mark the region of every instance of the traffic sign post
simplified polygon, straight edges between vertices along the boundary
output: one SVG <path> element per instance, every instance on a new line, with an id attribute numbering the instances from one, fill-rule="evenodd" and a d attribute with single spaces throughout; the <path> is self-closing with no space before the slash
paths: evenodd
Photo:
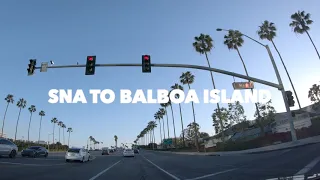
<path id="1" fill-rule="evenodd" d="M 41 67 L 40 72 L 47 72 L 48 64 L 48 62 L 43 62 L 42 64 L 41 62 Z"/>
<path id="2" fill-rule="evenodd" d="M 250 81 L 251 82 L 236 82 L 232 83 L 234 89 L 254 89 L 254 83 Z"/>

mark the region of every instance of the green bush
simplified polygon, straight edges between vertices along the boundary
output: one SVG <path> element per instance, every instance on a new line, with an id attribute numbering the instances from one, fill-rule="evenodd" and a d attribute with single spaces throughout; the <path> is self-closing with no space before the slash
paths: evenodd
<path id="1" fill-rule="evenodd" d="M 39 144 L 31 142 L 22 141 L 18 140 L 14 141 L 13 139 L 8 139 L 11 141 L 15 144 L 17 145 L 18 149 L 18 151 L 20 151 L 27 148 L 31 146 L 40 146 L 44 147 L 48 149 L 48 145 Z M 55 144 L 50 144 L 49 146 L 49 150 L 52 151 L 65 151 L 69 148 L 68 147 L 67 145 L 62 145 L 62 144 L 58 142 Z"/>

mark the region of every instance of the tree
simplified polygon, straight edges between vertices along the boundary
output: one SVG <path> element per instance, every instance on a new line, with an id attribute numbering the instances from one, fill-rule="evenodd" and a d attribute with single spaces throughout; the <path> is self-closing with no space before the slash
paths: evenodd
<path id="1" fill-rule="evenodd" d="M 117 143 L 118 139 L 117 135 L 114 135 L 115 145 L 117 148 Z"/>
<path id="2" fill-rule="evenodd" d="M 68 142 L 68 146 L 69 148 L 70 137 L 70 133 L 74 131 L 73 130 L 70 126 L 67 130 L 68 134 L 69 132 Z"/>
<path id="3" fill-rule="evenodd" d="M 201 33 L 199 37 L 196 37 L 194 38 L 195 42 L 193 44 L 194 49 L 195 47 L 195 51 L 201 54 L 205 54 L 205 55 L 207 62 L 209 68 L 211 68 L 211 66 L 208 57 L 207 53 L 211 51 L 214 46 L 213 47 L 213 42 L 212 38 L 208 35 L 203 34 Z M 214 90 L 215 89 L 216 89 L 215 81 L 214 80 L 212 71 L 210 71 L 211 78 Z M 217 103 L 217 107 L 220 112 L 220 107 L 219 103 Z M 222 130 L 222 135 L 224 138 L 224 133 Z M 222 120 L 220 122 L 222 125 Z"/>
<path id="4" fill-rule="evenodd" d="M 258 107 L 261 114 L 261 120 L 259 121 L 257 121 L 257 123 L 260 128 L 261 132 L 261 136 L 264 136 L 265 134 L 264 128 L 265 126 L 270 124 L 270 123 L 275 121 L 275 113 L 276 113 L 275 109 L 272 105 L 272 101 L 270 99 L 268 102 L 264 104 L 258 103 Z M 254 117 L 257 117 L 257 112 L 255 112 Z"/>
<path id="5" fill-rule="evenodd" d="M 177 145 L 177 141 L 175 140 L 177 140 L 175 128 L 175 122 L 173 110 L 172 105 L 170 98 L 169 99 L 169 100 L 167 104 L 170 106 L 172 114 L 173 125 L 174 131 L 175 145 L 176 147 Z M 171 92 L 170 90 L 169 94 L 169 96 Z"/>
<path id="6" fill-rule="evenodd" d="M 291 15 L 292 22 L 288 25 L 291 27 L 292 27 L 294 32 L 298 34 L 301 34 L 306 33 L 308 36 L 310 40 L 313 45 L 316 52 L 320 60 L 320 56 L 318 51 L 308 31 L 310 30 L 310 27 L 307 25 L 311 25 L 313 22 L 310 18 L 311 15 L 309 13 L 305 13 L 305 11 L 299 11 Z"/>
<path id="7" fill-rule="evenodd" d="M 166 140 L 165 132 L 165 128 L 163 116 L 167 113 L 166 112 L 164 108 L 159 108 L 158 112 L 162 120 L 163 124 L 164 140 L 165 138 Z M 169 139 L 169 136 L 168 137 Z"/>
<path id="8" fill-rule="evenodd" d="M 231 123 L 231 127 L 234 124 L 239 124 L 238 127 L 242 123 L 246 121 L 246 117 L 244 113 L 245 113 L 243 106 L 241 105 L 239 101 L 234 102 L 236 103 L 228 103 L 228 119 L 229 119 Z M 243 129 L 240 129 L 240 131 L 243 131 Z M 237 128 L 236 131 L 239 131 Z M 241 127 L 243 127 L 242 125 Z"/>
<path id="9" fill-rule="evenodd" d="M 190 91 L 191 88 L 190 85 L 191 84 L 194 82 L 195 76 L 189 71 L 186 72 L 181 74 L 183 75 L 180 76 L 180 81 L 183 85 L 187 84 Z M 195 144 L 197 149 L 197 151 L 199 151 L 198 138 L 198 134 L 199 133 L 195 133 Z M 193 101 L 191 101 L 193 114 L 193 123 L 196 123 L 194 107 L 194 105 Z M 194 126 L 195 130 L 195 132 L 197 132 L 196 126 Z"/>
<path id="10" fill-rule="evenodd" d="M 258 29 L 257 33 L 259 36 L 261 40 L 266 39 L 272 43 L 279 56 L 283 66 L 285 70 L 291 85 L 291 87 L 292 87 L 298 103 L 300 110 L 301 108 L 300 102 L 299 100 L 294 86 L 285 64 L 280 53 L 273 40 L 276 36 L 276 30 L 277 30 L 274 23 L 270 22 L 266 20 L 261 24 L 263 25 L 259 26 L 259 31 Z"/>
<path id="11" fill-rule="evenodd" d="M 184 148 L 185 146 L 185 142 L 184 131 L 183 131 L 184 129 L 183 120 L 181 107 L 181 103 L 178 104 L 179 106 L 181 121 L 182 135 L 183 143 Z M 182 86 L 177 83 L 175 83 L 172 87 L 171 85 L 171 90 L 178 89 L 183 91 L 184 90 Z M 175 94 L 175 98 L 179 99 L 177 98 L 179 98 L 179 94 Z"/>
<path id="12" fill-rule="evenodd" d="M 161 121 L 161 116 L 159 112 L 155 113 L 154 116 L 155 120 L 158 120 L 159 121 L 160 129 L 160 140 L 161 138 L 160 144 L 162 144 L 162 131 L 161 124 L 160 119 Z"/>
<path id="13" fill-rule="evenodd" d="M 7 102 L 6 110 L 5 111 L 2 125 L 1 136 L 0 137 L 4 136 L 3 135 L 4 128 L 6 115 L 10 102 L 12 105 L 14 102 L 14 98 L 12 97 L 15 97 L 11 94 L 8 94 L 4 100 Z"/>
<path id="14" fill-rule="evenodd" d="M 184 131 L 186 140 L 191 141 L 196 141 L 194 140 L 200 136 L 200 135 L 199 131 L 200 127 L 198 123 L 197 123 L 191 122 L 193 123 L 188 124 L 186 129 Z"/>
<path id="15" fill-rule="evenodd" d="M 53 123 L 53 145 L 54 143 L 54 135 L 55 129 L 55 125 L 58 121 L 58 120 L 55 116 L 53 119 L 52 117 L 51 123 Z"/>
<path id="16" fill-rule="evenodd" d="M 215 128 L 216 135 L 221 133 L 222 136 L 222 132 L 226 129 L 230 127 L 230 123 L 228 119 L 229 115 L 229 113 L 227 109 L 223 107 L 220 110 L 220 111 L 217 109 L 215 109 L 213 114 L 212 115 L 213 125 Z M 224 142 L 224 139 L 221 140 Z M 225 136 L 221 137 L 224 138 L 224 137 Z M 221 123 L 222 120 L 222 125 Z"/>
<path id="17" fill-rule="evenodd" d="M 200 138 L 206 138 L 210 137 L 208 133 L 204 132 L 201 132 L 200 134 Z"/>
<path id="18" fill-rule="evenodd" d="M 17 105 L 17 106 L 19 109 L 18 119 L 17 120 L 15 134 L 15 142 L 16 140 L 17 132 L 19 120 L 21 112 L 21 110 L 25 108 L 27 104 L 27 102 L 24 98 L 20 98 L 16 105 Z"/>
<path id="19" fill-rule="evenodd" d="M 43 116 L 45 116 L 45 113 L 42 109 L 39 113 L 40 119 L 39 133 L 38 142 L 39 145 L 40 141 L 40 136 L 41 132 L 42 120 Z"/>
<path id="20" fill-rule="evenodd" d="M 66 125 L 64 124 L 62 124 L 61 127 L 63 130 L 63 144 L 65 144 L 65 139 L 64 130 L 66 127 Z"/>
<path id="21" fill-rule="evenodd" d="M 29 141 L 29 135 L 31 122 L 32 118 L 32 114 L 37 111 L 36 110 L 36 109 L 35 105 L 31 105 L 28 109 L 30 113 L 30 117 L 28 129 L 28 143 Z"/>
<path id="22" fill-rule="evenodd" d="M 60 134 L 61 127 L 63 123 L 64 122 L 60 121 L 56 124 L 59 126 L 59 141 L 61 144 L 61 137 L 60 139 L 61 132 Z"/>
<path id="23" fill-rule="evenodd" d="M 160 106 L 164 108 L 163 115 L 166 115 L 167 121 L 167 127 L 168 139 L 170 136 L 169 124 L 168 119 L 167 108 L 169 105 L 169 103 L 163 103 L 159 104 L 162 105 Z"/>
<path id="24" fill-rule="evenodd" d="M 308 96 L 308 97 L 311 101 L 312 103 L 313 101 L 314 105 L 320 105 L 320 85 L 315 84 L 309 89 Z"/>

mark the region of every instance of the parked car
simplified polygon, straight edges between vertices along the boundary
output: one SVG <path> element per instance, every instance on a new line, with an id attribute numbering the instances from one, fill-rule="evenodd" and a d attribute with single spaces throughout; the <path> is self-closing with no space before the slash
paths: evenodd
<path id="1" fill-rule="evenodd" d="M 2 138 L 0 138 L 0 155 L 9 156 L 11 158 L 15 158 L 18 151 L 18 147 L 12 142 L 9 140 Z"/>
<path id="2" fill-rule="evenodd" d="M 26 157 L 26 156 L 35 158 L 36 157 L 42 156 L 47 157 L 48 155 L 48 150 L 45 148 L 41 146 L 30 146 L 32 147 L 28 147 L 28 148 L 21 151 L 21 153 L 22 157 Z"/>
<path id="3" fill-rule="evenodd" d="M 67 152 L 65 156 L 65 158 L 66 162 L 75 161 L 81 161 L 82 163 L 88 161 L 90 161 L 90 154 L 86 149 L 82 148 L 70 148 Z"/>

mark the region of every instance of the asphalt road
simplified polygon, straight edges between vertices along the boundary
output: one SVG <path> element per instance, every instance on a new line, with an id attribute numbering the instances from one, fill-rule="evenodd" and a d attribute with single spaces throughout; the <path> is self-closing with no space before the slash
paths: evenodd
<path id="1" fill-rule="evenodd" d="M 38 180 L 74 179 L 81 180 L 102 180 L 106 179 L 115 180 L 192 180 L 201 179 L 205 180 L 214 179 L 229 180 L 233 179 L 238 180 L 254 180 L 293 176 L 299 172 L 310 174 L 320 173 L 320 144 L 316 144 L 303 147 L 260 154 L 224 156 L 206 156 L 180 155 L 168 153 L 148 151 L 141 150 L 141 153 L 132 158 L 122 156 L 120 151 L 111 155 L 102 156 L 100 152 L 92 152 L 93 159 L 89 162 L 83 163 L 65 163 L 63 154 L 59 155 L 58 154 L 52 155 L 47 158 L 25 158 L 19 157 L 12 159 L 4 157 L 0 158 L 0 179 L 9 180 L 27 180 L 25 179 Z"/>

